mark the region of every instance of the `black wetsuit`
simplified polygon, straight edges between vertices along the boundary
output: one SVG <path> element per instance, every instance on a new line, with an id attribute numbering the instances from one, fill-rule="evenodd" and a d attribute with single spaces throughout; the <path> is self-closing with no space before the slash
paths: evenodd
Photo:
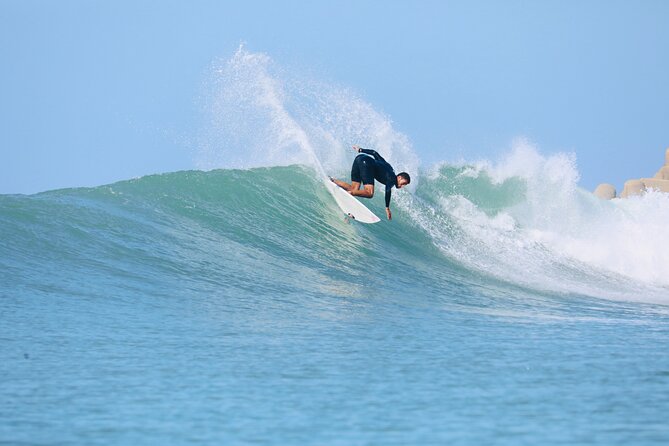
<path id="1" fill-rule="evenodd" d="M 392 166 L 388 163 L 374 150 L 361 148 L 360 152 L 365 154 L 372 155 L 373 158 L 362 154 L 357 156 L 353 163 L 351 174 L 351 180 L 354 182 L 361 182 L 363 185 L 368 184 L 374 185 L 375 179 L 386 186 L 385 193 L 385 201 L 386 207 L 389 207 L 393 187 L 397 186 L 397 177 Z"/>

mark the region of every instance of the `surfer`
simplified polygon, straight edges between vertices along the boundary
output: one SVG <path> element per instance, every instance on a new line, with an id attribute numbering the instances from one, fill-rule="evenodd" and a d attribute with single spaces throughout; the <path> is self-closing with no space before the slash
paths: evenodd
<path id="1" fill-rule="evenodd" d="M 330 180 L 354 196 L 366 198 L 372 198 L 374 194 L 374 179 L 385 185 L 385 194 L 386 214 L 388 219 L 391 220 L 392 216 L 389 205 L 393 186 L 399 189 L 410 183 L 410 176 L 407 172 L 402 172 L 396 175 L 392 166 L 381 157 L 375 150 L 367 149 L 354 145 L 352 149 L 361 154 L 355 158 L 352 167 L 350 184 L 340 180 L 330 177 Z M 362 183 L 364 189 L 359 189 Z"/>

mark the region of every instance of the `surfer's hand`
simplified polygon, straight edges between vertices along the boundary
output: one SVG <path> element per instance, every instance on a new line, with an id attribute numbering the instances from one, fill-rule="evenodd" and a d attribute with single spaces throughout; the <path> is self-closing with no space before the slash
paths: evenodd
<path id="1" fill-rule="evenodd" d="M 388 220 L 392 220 L 392 215 L 390 209 L 391 208 L 386 208 L 386 212 Z"/>
<path id="2" fill-rule="evenodd" d="M 358 145 L 354 145 L 352 146 L 353 150 L 354 150 L 359 153 L 360 153 L 361 147 L 358 146 Z"/>

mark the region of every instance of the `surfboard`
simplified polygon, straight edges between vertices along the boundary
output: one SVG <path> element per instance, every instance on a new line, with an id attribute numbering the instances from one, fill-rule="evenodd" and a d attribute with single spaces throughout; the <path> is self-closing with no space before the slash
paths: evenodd
<path id="1" fill-rule="evenodd" d="M 379 222 L 381 220 L 364 205 L 353 196 L 335 184 L 327 178 L 324 178 L 324 182 L 328 190 L 331 194 L 340 208 L 346 216 L 359 222 L 371 224 Z"/>

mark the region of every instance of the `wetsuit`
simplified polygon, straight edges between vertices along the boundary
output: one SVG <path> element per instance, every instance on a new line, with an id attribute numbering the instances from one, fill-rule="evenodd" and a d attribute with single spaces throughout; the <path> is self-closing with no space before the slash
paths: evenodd
<path id="1" fill-rule="evenodd" d="M 374 150 L 361 148 L 360 152 L 365 154 L 372 155 L 373 158 L 362 154 L 357 156 L 354 161 L 351 172 L 351 181 L 366 184 L 374 185 L 375 179 L 386 186 L 385 193 L 385 201 L 386 207 L 389 207 L 391 197 L 392 187 L 397 186 L 397 177 L 392 166 L 388 163 Z"/>

